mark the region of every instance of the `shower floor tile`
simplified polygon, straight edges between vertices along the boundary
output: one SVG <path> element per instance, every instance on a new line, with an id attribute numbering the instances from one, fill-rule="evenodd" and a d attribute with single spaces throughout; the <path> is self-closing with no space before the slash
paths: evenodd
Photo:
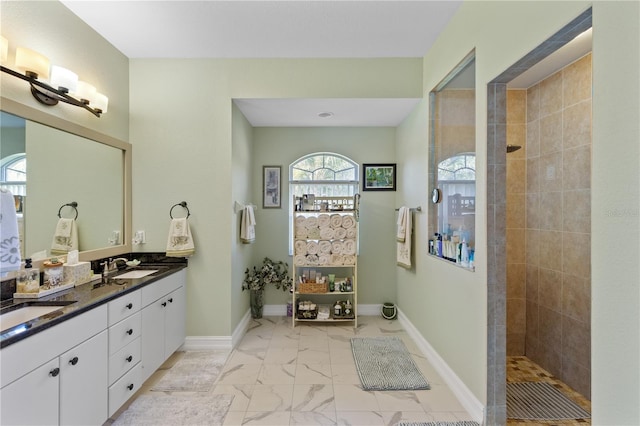
<path id="1" fill-rule="evenodd" d="M 551 384 L 587 411 L 591 412 L 591 402 L 562 382 L 550 373 L 539 366 L 535 363 L 524 356 L 507 356 L 507 382 L 545 382 Z M 590 419 L 569 420 L 555 421 L 535 421 L 508 419 L 507 424 L 520 426 L 525 425 L 530 426 L 539 425 L 580 426 L 591 425 Z"/>

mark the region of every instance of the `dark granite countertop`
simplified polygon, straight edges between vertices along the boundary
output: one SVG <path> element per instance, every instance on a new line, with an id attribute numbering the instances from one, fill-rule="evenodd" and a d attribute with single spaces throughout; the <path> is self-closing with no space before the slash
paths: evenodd
<path id="1" fill-rule="evenodd" d="M 24 304 L 55 306 L 60 305 L 62 308 L 2 331 L 0 335 L 0 348 L 4 348 L 23 339 L 33 335 L 117 298 L 141 288 L 172 274 L 186 267 L 188 263 L 184 262 L 160 263 L 142 263 L 136 267 L 124 269 L 110 274 L 106 283 L 103 283 L 101 278 L 95 279 L 87 283 L 36 299 L 10 299 L 3 301 L 0 307 L 0 313 L 5 313 L 20 307 Z M 134 279 L 119 279 L 118 276 L 135 269 L 157 269 L 158 271 L 145 277 Z"/>

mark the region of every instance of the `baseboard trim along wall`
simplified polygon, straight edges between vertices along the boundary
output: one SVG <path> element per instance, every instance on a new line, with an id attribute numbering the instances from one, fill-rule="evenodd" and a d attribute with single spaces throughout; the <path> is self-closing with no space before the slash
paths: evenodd
<path id="1" fill-rule="evenodd" d="M 398 309 L 398 319 L 413 340 L 455 395 L 463 406 L 472 417 L 476 421 L 482 424 L 484 413 L 484 409 L 483 405 L 475 396 L 428 342 L 400 309 Z"/>

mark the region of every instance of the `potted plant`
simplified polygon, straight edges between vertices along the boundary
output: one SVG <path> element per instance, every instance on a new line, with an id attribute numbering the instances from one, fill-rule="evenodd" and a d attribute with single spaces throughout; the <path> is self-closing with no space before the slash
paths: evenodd
<path id="1" fill-rule="evenodd" d="M 263 306 L 263 299 L 264 291 L 267 285 L 272 285 L 276 288 L 284 291 L 292 289 L 293 281 L 288 272 L 288 264 L 282 261 L 274 261 L 267 257 L 265 257 L 260 267 L 255 266 L 251 269 L 247 268 L 245 272 L 245 276 L 241 290 L 250 290 L 250 302 L 252 318 L 262 318 Z"/>

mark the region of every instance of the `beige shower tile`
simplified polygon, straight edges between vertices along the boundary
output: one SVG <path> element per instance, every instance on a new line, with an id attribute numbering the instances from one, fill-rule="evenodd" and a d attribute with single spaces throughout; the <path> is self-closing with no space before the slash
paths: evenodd
<path id="1" fill-rule="evenodd" d="M 540 192 L 542 193 L 562 190 L 563 186 L 563 155 L 561 151 L 553 153 L 547 154 L 540 157 L 539 172 L 539 178 Z"/>
<path id="2" fill-rule="evenodd" d="M 540 119 L 528 123 L 526 127 L 526 158 L 532 158 L 539 157 L 540 153 Z"/>
<path id="3" fill-rule="evenodd" d="M 587 100 L 571 106 L 563 110 L 563 149 L 568 149 L 583 145 L 591 144 L 592 138 L 592 118 L 591 101 Z"/>
<path id="4" fill-rule="evenodd" d="M 517 158 L 525 158 L 526 154 L 526 148 L 527 128 L 526 124 L 507 124 L 507 145 L 514 145 L 522 147 L 518 150 L 510 153 L 509 152 L 507 157 L 512 159 Z"/>
<path id="5" fill-rule="evenodd" d="M 563 193 L 559 191 L 547 192 L 541 193 L 539 209 L 540 213 L 540 221 L 539 226 L 541 230 L 551 230 L 558 231 L 562 230 L 563 218 Z"/>
<path id="6" fill-rule="evenodd" d="M 507 193 L 506 216 L 506 228 L 525 228 L 526 224 L 526 197 L 524 193 Z"/>
<path id="7" fill-rule="evenodd" d="M 506 236 L 507 239 L 506 244 L 506 251 L 508 262 L 515 263 L 524 263 L 525 261 L 526 246 L 525 239 L 525 230 L 520 228 L 518 229 L 506 229 Z"/>
<path id="8" fill-rule="evenodd" d="M 563 136 L 563 124 L 562 120 L 563 116 L 562 111 L 557 111 L 540 119 L 540 155 L 557 152 L 562 150 Z"/>
<path id="9" fill-rule="evenodd" d="M 535 193 L 540 192 L 540 165 L 541 161 L 539 156 L 534 158 L 528 158 L 526 166 L 526 193 Z"/>
<path id="10" fill-rule="evenodd" d="M 524 299 L 508 299 L 507 304 L 507 334 L 518 333 L 524 334 L 526 329 L 526 303 Z"/>
<path id="11" fill-rule="evenodd" d="M 562 109 L 562 88 L 563 84 L 561 72 L 557 72 L 539 83 L 540 91 L 540 117 L 543 117 L 558 111 Z"/>
<path id="12" fill-rule="evenodd" d="M 539 238 L 540 231 L 528 229 L 525 234 L 526 240 L 526 262 L 528 265 L 539 266 L 540 264 L 540 236 Z"/>
<path id="13" fill-rule="evenodd" d="M 515 159 L 511 157 L 507 157 L 506 180 L 506 188 L 507 194 L 514 193 L 524 193 L 526 185 L 526 160 L 522 159 Z"/>
<path id="14" fill-rule="evenodd" d="M 508 356 L 525 355 L 525 345 L 526 333 L 507 333 L 507 347 L 506 352 Z"/>
<path id="15" fill-rule="evenodd" d="M 578 394 L 588 404 L 591 397 L 591 386 L 590 382 L 591 374 L 591 369 L 573 362 L 570 360 L 563 360 L 562 371 L 560 377 L 567 386 L 570 387 L 574 394 Z M 575 423 L 576 426 L 582 426 L 586 423 Z M 591 411 L 587 405 L 586 410 Z M 572 399 L 577 400 L 574 396 Z"/>
<path id="16" fill-rule="evenodd" d="M 509 299 L 525 299 L 526 295 L 526 264 L 522 263 L 507 263 L 507 290 L 506 297 Z"/>
<path id="17" fill-rule="evenodd" d="M 539 271 L 539 266 L 532 265 L 527 263 L 525 269 L 526 279 L 526 297 L 527 301 L 538 303 Z"/>
<path id="18" fill-rule="evenodd" d="M 587 367 L 591 366 L 591 339 L 590 330 L 588 324 L 573 319 L 566 316 L 562 317 L 563 324 L 562 351 L 564 360 L 569 360 L 579 365 Z"/>
<path id="19" fill-rule="evenodd" d="M 537 192 L 528 192 L 526 195 L 526 229 L 539 229 L 541 220 L 540 217 L 540 194 Z"/>
<path id="20" fill-rule="evenodd" d="M 526 333 L 527 343 L 529 340 L 529 338 L 537 340 L 539 337 L 539 305 L 540 304 L 528 301 L 526 303 Z"/>
<path id="21" fill-rule="evenodd" d="M 561 232 L 555 231 L 540 231 L 539 236 L 539 247 L 540 251 L 539 258 L 539 267 L 557 271 L 562 271 L 563 247 L 563 236 Z"/>
<path id="22" fill-rule="evenodd" d="M 563 191 L 563 231 L 568 232 L 589 232 L 591 227 L 591 192 L 589 188 L 582 190 Z"/>
<path id="23" fill-rule="evenodd" d="M 526 123 L 527 108 L 527 90 L 507 90 L 507 123 Z"/>
<path id="24" fill-rule="evenodd" d="M 590 234 L 580 233 L 573 233 L 565 232 L 563 235 L 563 260 L 562 269 L 564 273 L 586 278 L 590 278 L 591 264 L 591 241 Z"/>
<path id="25" fill-rule="evenodd" d="M 576 148 L 570 149 L 564 151 L 563 166 L 564 179 L 563 184 L 563 188 L 566 190 L 585 189 L 590 189 L 591 185 L 591 149 L 590 145 L 584 145 Z"/>
<path id="26" fill-rule="evenodd" d="M 591 295 L 589 282 L 589 278 L 583 278 L 569 274 L 563 274 L 563 281 L 562 310 L 565 315 L 578 321 L 585 323 L 589 323 L 591 310 Z"/>
<path id="27" fill-rule="evenodd" d="M 562 72 L 564 81 L 563 90 L 564 105 L 569 106 L 587 99 L 590 99 L 592 95 L 592 73 L 591 52 L 580 59 L 564 68 Z"/>
<path id="28" fill-rule="evenodd" d="M 540 92 L 539 85 L 535 85 L 527 89 L 527 99 L 526 97 L 527 105 L 527 123 L 530 123 L 535 120 L 539 119 L 540 99 Z"/>
<path id="29" fill-rule="evenodd" d="M 562 287 L 563 283 L 562 278 L 562 272 L 556 271 L 550 269 L 540 268 L 539 275 L 539 302 L 541 306 L 552 310 L 558 313 L 562 311 Z"/>

